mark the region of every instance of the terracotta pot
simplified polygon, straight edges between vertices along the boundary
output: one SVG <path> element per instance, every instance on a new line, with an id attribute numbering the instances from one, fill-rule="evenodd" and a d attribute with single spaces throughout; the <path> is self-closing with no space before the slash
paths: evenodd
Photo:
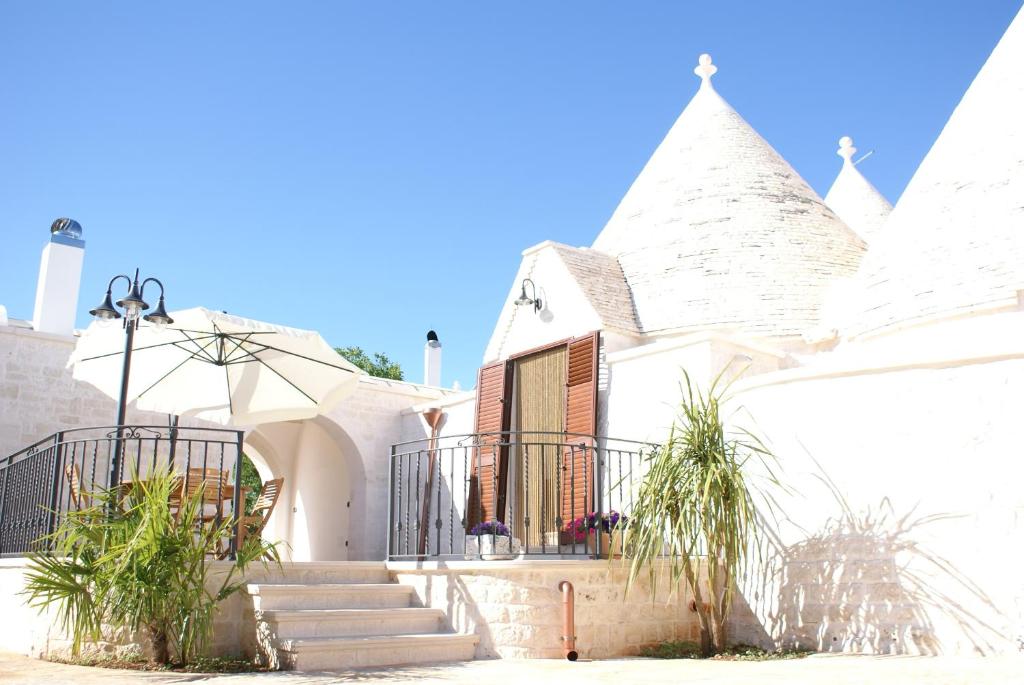
<path id="1" fill-rule="evenodd" d="M 620 530 L 615 530 L 611 533 L 600 531 L 600 538 L 597 537 L 598 531 L 592 530 L 588 532 L 587 543 L 588 551 L 595 552 L 599 549 L 601 558 L 607 558 L 620 559 L 623 555 L 624 531 Z M 601 546 L 598 548 L 598 540 Z"/>

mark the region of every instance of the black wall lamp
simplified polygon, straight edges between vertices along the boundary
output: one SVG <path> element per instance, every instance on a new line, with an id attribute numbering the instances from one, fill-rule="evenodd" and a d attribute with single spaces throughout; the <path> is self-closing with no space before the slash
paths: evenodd
<path id="1" fill-rule="evenodd" d="M 535 312 L 539 312 L 543 307 L 541 299 L 537 297 L 536 287 L 534 283 L 530 278 L 526 278 L 522 282 L 521 296 L 515 300 L 515 305 L 520 306 L 526 306 L 533 305 Z M 527 284 L 529 284 L 531 289 L 532 297 L 528 297 L 526 291 Z"/>

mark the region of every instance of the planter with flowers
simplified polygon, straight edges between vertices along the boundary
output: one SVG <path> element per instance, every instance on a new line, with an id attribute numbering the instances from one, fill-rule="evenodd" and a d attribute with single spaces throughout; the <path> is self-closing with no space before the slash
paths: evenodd
<path id="1" fill-rule="evenodd" d="M 569 522 L 563 531 L 562 539 L 563 551 L 568 553 L 573 551 L 599 555 L 603 558 L 622 558 L 628 517 L 612 510 L 603 514 L 592 512 L 584 516 L 576 518 Z"/>
<path id="2" fill-rule="evenodd" d="M 495 520 L 478 523 L 473 526 L 466 537 L 465 544 L 465 552 L 467 557 L 478 557 L 487 560 L 496 560 L 513 559 L 520 550 L 518 541 L 512 538 L 510 529 L 503 522 Z"/>

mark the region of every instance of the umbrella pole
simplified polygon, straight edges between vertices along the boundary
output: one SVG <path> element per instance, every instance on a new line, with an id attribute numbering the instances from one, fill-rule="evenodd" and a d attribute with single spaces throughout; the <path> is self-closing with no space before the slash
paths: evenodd
<path id="1" fill-rule="evenodd" d="M 169 415 L 169 437 L 170 437 L 168 470 L 173 472 L 175 464 L 176 452 L 176 442 L 178 433 L 179 415 Z"/>

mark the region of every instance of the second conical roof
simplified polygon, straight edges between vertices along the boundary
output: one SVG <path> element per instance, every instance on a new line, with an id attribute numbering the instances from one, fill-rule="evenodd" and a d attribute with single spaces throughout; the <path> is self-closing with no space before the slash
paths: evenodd
<path id="1" fill-rule="evenodd" d="M 639 323 L 645 332 L 716 327 L 726 327 L 766 336 L 795 335 L 817 325 L 826 289 L 836 278 L 854 273 L 865 246 L 777 152 L 713 89 L 709 79 L 716 69 L 705 54 L 696 71 L 702 78 L 702 85 L 645 166 L 592 246 L 617 256 L 631 290 Z"/>

